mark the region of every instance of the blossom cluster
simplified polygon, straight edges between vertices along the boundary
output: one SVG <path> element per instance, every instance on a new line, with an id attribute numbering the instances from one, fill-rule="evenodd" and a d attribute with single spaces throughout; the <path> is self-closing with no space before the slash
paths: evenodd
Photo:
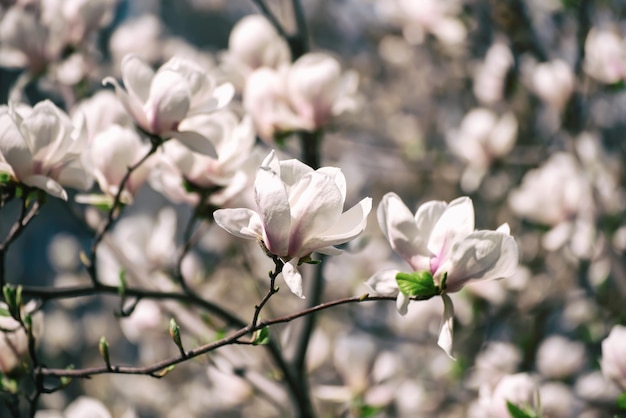
<path id="1" fill-rule="evenodd" d="M 527 2 L 519 7 L 458 0 L 344 2 L 323 5 L 310 16 L 311 40 L 294 1 L 294 27 L 270 9 L 235 20 L 237 5 L 191 3 L 144 14 L 147 5 L 109 0 L 17 0 L 0 4 L 0 93 L 7 103 L 0 105 L 0 280 L 4 302 L 0 302 L 0 391 L 8 409 L 43 409 L 34 416 L 195 416 L 232 413 L 247 417 L 304 415 L 339 416 L 597 417 L 626 408 L 623 308 L 626 295 L 626 194 L 624 186 L 623 106 L 626 77 L 626 36 L 611 12 L 611 1 L 578 10 L 571 2 Z M 62 365 L 71 356 L 85 372 L 120 373 L 116 360 L 169 366 L 143 373 L 161 378 L 181 362 L 197 357 L 192 347 L 210 348 L 209 360 L 145 386 L 130 379 L 104 381 L 104 389 L 83 385 L 75 391 L 92 397 L 43 396 L 66 388 Z M 208 51 L 173 35 L 157 15 L 187 7 L 190 32 L 201 16 L 234 21 L 221 51 Z"/>

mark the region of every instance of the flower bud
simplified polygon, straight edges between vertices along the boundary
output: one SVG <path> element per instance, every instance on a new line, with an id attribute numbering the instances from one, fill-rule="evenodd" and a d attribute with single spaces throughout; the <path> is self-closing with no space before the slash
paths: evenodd
<path id="1" fill-rule="evenodd" d="M 608 379 L 616 383 L 622 390 L 626 391 L 626 357 L 624 349 L 626 346 L 626 326 L 615 325 L 607 338 L 602 341 L 602 352 L 601 369 L 604 376 Z"/>

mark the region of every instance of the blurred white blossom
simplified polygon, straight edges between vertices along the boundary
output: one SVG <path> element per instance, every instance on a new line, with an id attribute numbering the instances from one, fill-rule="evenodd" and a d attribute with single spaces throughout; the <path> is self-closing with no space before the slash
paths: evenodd
<path id="1" fill-rule="evenodd" d="M 602 350 L 601 369 L 604 376 L 608 379 L 614 382 L 624 391 L 626 391 L 626 357 L 624 354 L 624 348 L 626 345 L 626 327 L 619 325 L 615 325 L 607 337 L 602 341 Z"/>
<path id="2" fill-rule="evenodd" d="M 610 84 L 616 83 L 622 80 L 626 79 L 626 41 L 616 33 L 610 30 L 593 28 L 589 31 L 585 44 L 585 57 L 584 68 L 587 74 L 599 81 L 603 83 Z"/>
<path id="3" fill-rule="evenodd" d="M 227 71 L 235 78 L 235 84 L 242 88 L 245 84 L 246 80 L 253 71 L 262 67 L 277 69 L 282 66 L 288 66 L 291 62 L 291 54 L 286 40 L 282 37 L 265 17 L 259 14 L 245 16 L 234 26 L 230 34 L 228 44 L 228 50 L 224 53 L 222 58 Z"/>
<path id="4" fill-rule="evenodd" d="M 503 100 L 507 73 L 513 65 L 513 56 L 508 46 L 503 42 L 499 41 L 490 46 L 482 63 L 477 68 L 474 74 L 473 92 L 476 97 L 481 103 L 489 105 Z"/>
<path id="5" fill-rule="evenodd" d="M 581 342 L 568 340 L 567 338 L 560 336 L 552 336 L 544 339 L 538 349 L 536 356 L 537 368 L 540 373 L 547 378 L 560 379 L 568 377 L 576 374 L 584 367 L 586 359 L 585 348 Z"/>
<path id="6" fill-rule="evenodd" d="M 541 99 L 558 110 L 563 110 L 575 88 L 576 79 L 572 70 L 568 64 L 562 60 L 559 59 L 538 64 L 532 69 L 532 89 Z"/>
<path id="7" fill-rule="evenodd" d="M 451 151 L 457 156 L 466 162 L 467 166 L 461 178 L 461 186 L 464 191 L 471 192 L 477 189 L 488 170 L 493 160 L 506 156 L 513 148 L 517 137 L 518 123 L 513 113 L 507 112 L 499 118 L 493 111 L 483 108 L 476 108 L 467 113 L 463 119 L 458 130 L 453 131 L 446 137 L 446 141 Z"/>
<path id="8" fill-rule="evenodd" d="M 479 403 L 486 418 L 510 418 L 510 414 L 507 406 L 507 401 L 523 409 L 529 408 L 538 413 L 539 401 L 538 397 L 539 389 L 536 379 L 527 373 L 516 374 L 504 376 L 493 389 L 486 386 L 481 387 Z"/>

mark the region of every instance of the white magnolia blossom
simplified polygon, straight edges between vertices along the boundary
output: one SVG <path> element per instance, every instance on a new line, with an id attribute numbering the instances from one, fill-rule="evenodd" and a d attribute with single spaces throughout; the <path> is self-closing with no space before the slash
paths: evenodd
<path id="1" fill-rule="evenodd" d="M 67 193 L 63 186 L 86 190 L 91 186 L 93 180 L 84 169 L 80 157 L 86 143 L 86 134 L 84 126 L 75 127 L 67 114 L 58 108 L 51 102 L 47 100 L 39 103 L 32 109 L 26 106 L 0 106 L 0 172 L 8 173 L 12 179 L 29 186 L 41 189 L 53 196 L 67 200 Z"/>
<path id="2" fill-rule="evenodd" d="M 544 101 L 560 111 L 564 109 L 570 97 L 574 90 L 576 81 L 574 73 L 568 64 L 562 60 L 558 59 L 553 61 L 537 64 L 532 71 L 532 90 Z"/>
<path id="3" fill-rule="evenodd" d="M 75 124 L 83 120 L 86 126 L 88 143 L 98 134 L 113 125 L 132 127 L 132 119 L 122 105 L 113 92 L 109 90 L 100 90 L 92 96 L 79 102 L 72 110 L 70 114 Z"/>
<path id="4" fill-rule="evenodd" d="M 217 210 L 214 214 L 215 222 L 231 234 L 243 238 L 261 240 L 268 251 L 283 260 L 282 276 L 292 292 L 303 299 L 302 278 L 298 268 L 301 259 L 306 259 L 314 252 L 334 255 L 342 252 L 333 246 L 351 241 L 364 230 L 371 207 L 371 198 L 365 198 L 349 210 L 343 213 L 343 208 L 346 196 L 346 184 L 344 176 L 339 168 L 325 167 L 315 170 L 295 159 L 279 161 L 273 150 L 265 159 L 257 172 L 254 188 L 257 211 L 245 208 Z"/>
<path id="5" fill-rule="evenodd" d="M 276 69 L 282 66 L 288 66 L 291 62 L 291 54 L 287 42 L 263 15 L 245 15 L 233 28 L 230 34 L 228 44 L 228 50 L 222 58 L 227 69 L 238 75 L 237 85 L 243 86 L 245 81 L 254 70 L 263 67 Z"/>
<path id="6" fill-rule="evenodd" d="M 614 382 L 624 391 L 626 391 L 626 357 L 624 354 L 624 347 L 626 347 L 626 326 L 614 325 L 608 337 L 603 340 L 602 345 L 602 353 L 601 366 L 602 374 L 609 380 Z"/>
<path id="7" fill-rule="evenodd" d="M 63 38 L 60 26 L 52 27 L 47 24 L 34 12 L 21 7 L 11 7 L 0 21 L 0 66 L 20 68 L 28 68 L 31 73 L 36 74 L 44 70 L 48 64 L 59 57 L 63 44 Z"/>
<path id="8" fill-rule="evenodd" d="M 329 124 L 336 117 L 346 112 L 355 110 L 357 106 L 356 94 L 358 83 L 358 75 L 352 71 L 342 72 L 339 62 L 330 55 L 322 53 L 310 53 L 302 56 L 290 67 L 285 66 L 275 70 L 264 67 L 253 72 L 248 79 L 243 96 L 245 109 L 252 116 L 259 135 L 268 141 L 277 133 L 293 130 L 314 131 Z"/>
<path id="9" fill-rule="evenodd" d="M 461 186 L 464 191 L 469 192 L 476 190 L 487 172 L 493 160 L 507 155 L 513 148 L 517 137 L 518 123 L 513 113 L 509 112 L 499 117 L 493 111 L 483 108 L 476 108 L 467 113 L 458 129 L 452 132 L 446 137 L 446 141 L 451 151 L 468 164 L 461 179 Z"/>
<path id="10" fill-rule="evenodd" d="M 112 59 L 115 69 L 120 68 L 123 59 L 128 55 L 136 55 L 143 61 L 152 65 L 158 62 L 163 56 L 163 25 L 159 19 L 155 16 L 150 14 L 144 14 L 139 17 L 132 19 L 128 19 L 117 26 L 109 41 L 109 50 L 111 51 Z"/>
<path id="11" fill-rule="evenodd" d="M 547 250 L 556 250 L 562 247 L 569 241 L 572 249 L 577 256 L 588 256 L 591 251 L 595 230 L 593 217 L 593 204 L 592 191 L 586 175 L 572 155 L 562 152 L 554 154 L 541 166 L 526 173 L 520 186 L 509 194 L 509 206 L 517 215 L 553 228 L 544 235 L 542 243 Z"/>
<path id="12" fill-rule="evenodd" d="M 428 272 L 432 274 L 435 284 L 440 286 L 445 275 L 446 283 L 442 296 L 444 304 L 444 315 L 438 343 L 450 357 L 452 345 L 453 308 L 452 302 L 447 294 L 458 291 L 469 282 L 507 277 L 513 274 L 518 264 L 518 249 L 515 240 L 510 236 L 508 224 L 504 224 L 495 231 L 483 230 L 475 230 L 473 202 L 467 197 L 458 198 L 448 204 L 442 201 L 430 201 L 420 206 L 414 216 L 396 193 L 387 193 L 378 207 L 378 220 L 380 227 L 393 249 L 417 272 Z M 389 270 L 378 273 L 370 278 L 367 283 L 378 294 L 397 295 L 398 310 L 402 315 L 406 314 L 410 298 L 399 291 L 396 279 L 397 271 Z"/>
<path id="13" fill-rule="evenodd" d="M 493 44 L 488 50 L 483 63 L 477 67 L 474 77 L 473 92 L 476 97 L 481 103 L 488 104 L 494 104 L 503 99 L 507 73 L 514 64 L 514 60 L 513 55 L 509 47 L 503 42 L 500 41 Z"/>
<path id="14" fill-rule="evenodd" d="M 588 75 L 605 84 L 612 84 L 626 79 L 626 40 L 622 38 L 616 33 L 610 30 L 601 30 L 596 28 L 592 28 L 589 33 L 585 42 L 585 55 L 584 70 Z"/>
<path id="15" fill-rule="evenodd" d="M 138 163 L 149 151 L 151 145 L 143 142 L 135 130 L 117 125 L 112 126 L 96 135 L 89 144 L 83 155 L 84 164 L 96 180 L 100 188 L 105 195 L 104 201 L 111 202 L 118 192 L 120 184 L 127 173 L 128 168 Z M 153 165 L 154 159 L 152 155 L 134 170 L 129 177 L 122 192 L 120 201 L 128 204 L 132 203 L 134 197 L 146 180 Z M 89 195 L 77 196 L 77 201 L 84 203 L 97 203 L 103 200 L 99 196 Z"/>
<path id="16" fill-rule="evenodd" d="M 98 29 L 107 26 L 112 20 L 114 16 L 114 9 L 118 0 L 73 0 L 69 1 L 63 1 L 60 6 L 60 12 L 65 24 L 66 37 L 69 43 L 76 44 L 80 44 L 86 38 Z"/>
<path id="17" fill-rule="evenodd" d="M 156 72 L 135 55 L 127 55 L 122 62 L 122 77 L 126 90 L 124 90 L 114 78 L 108 77 L 103 80 L 103 84 L 112 84 L 115 88 L 118 97 L 139 127 L 148 132 L 166 139 L 174 137 L 193 150 L 211 154 L 214 150 L 205 148 L 211 143 L 196 132 L 180 130 L 181 122 L 186 118 L 194 115 L 211 112 L 227 105 L 233 97 L 234 91 L 233 86 L 228 83 L 218 85 L 212 76 L 192 61 L 176 57 L 171 59 L 159 68 Z"/>
<path id="18" fill-rule="evenodd" d="M 572 341 L 562 336 L 551 336 L 544 340 L 537 351 L 536 357 L 537 369 L 544 377 L 555 379 L 562 379 L 576 374 L 584 367 L 586 358 L 584 345 L 578 341 Z"/>
<path id="19" fill-rule="evenodd" d="M 427 34 L 432 34 L 445 44 L 454 45 L 464 42 L 467 34 L 463 23 L 455 15 L 460 11 L 460 2 L 456 0 L 422 0 L 418 1 L 408 0 L 397 0 L 393 1 L 385 0 L 379 2 L 379 10 L 389 19 L 402 25 L 404 38 L 410 43 L 417 44 L 423 42 Z"/>
<path id="20" fill-rule="evenodd" d="M 199 153 L 193 152 L 176 140 L 172 140 L 165 143 L 156 168 L 149 179 L 153 187 L 174 202 L 184 202 L 194 205 L 199 204 L 199 194 L 187 191 L 184 186 L 183 179 L 197 187 L 204 189 L 217 188 L 209 197 L 209 203 L 221 207 L 242 191 L 248 183 L 248 174 L 243 170 L 244 164 L 251 155 L 256 139 L 251 119 L 247 116 L 241 119 L 233 111 L 224 110 L 212 114 L 195 116 L 184 121 L 184 128 L 198 132 L 211 142 L 217 153 L 217 159 Z"/>
<path id="21" fill-rule="evenodd" d="M 516 374 L 504 376 L 493 389 L 486 386 L 481 387 L 479 404 L 486 418 L 511 418 L 507 405 L 507 401 L 523 409 L 530 408 L 538 413 L 539 405 L 538 393 L 539 388 L 535 378 L 527 373 Z"/>

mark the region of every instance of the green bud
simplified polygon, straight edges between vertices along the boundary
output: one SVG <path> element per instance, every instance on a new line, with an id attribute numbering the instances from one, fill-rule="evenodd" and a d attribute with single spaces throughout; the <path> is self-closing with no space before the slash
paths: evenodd
<path id="1" fill-rule="evenodd" d="M 173 341 L 179 349 L 182 356 L 186 358 L 186 354 L 183 347 L 181 339 L 179 326 L 177 324 L 174 318 L 173 317 L 170 321 L 169 328 L 169 332 L 171 337 Z"/>
<path id="2" fill-rule="evenodd" d="M 102 336 L 99 343 L 99 350 L 100 354 L 104 361 L 108 369 L 112 368 L 111 367 L 109 351 L 109 347 L 107 342 L 104 336 Z"/>

